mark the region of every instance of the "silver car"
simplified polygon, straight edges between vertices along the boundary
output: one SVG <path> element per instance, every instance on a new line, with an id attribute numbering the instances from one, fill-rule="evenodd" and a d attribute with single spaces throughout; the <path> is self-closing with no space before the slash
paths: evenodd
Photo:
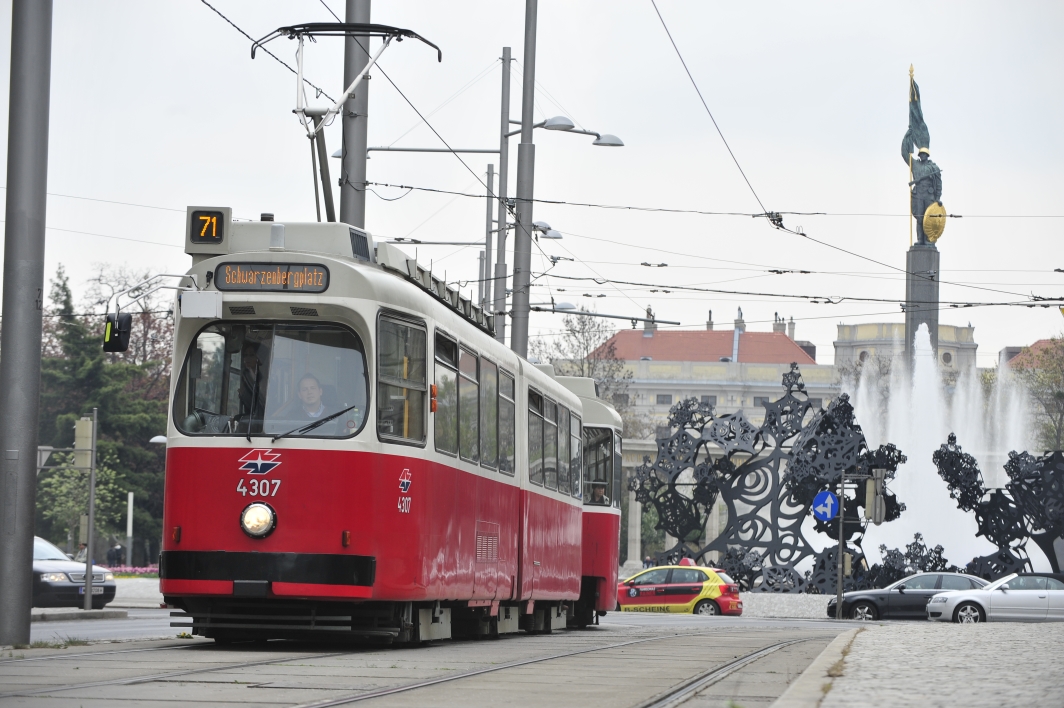
<path id="1" fill-rule="evenodd" d="M 950 621 L 960 623 L 977 623 L 987 621 L 1064 621 L 1064 574 L 1040 573 L 1014 573 L 999 579 L 980 589 L 943 592 L 932 597 L 926 607 L 929 620 Z"/>

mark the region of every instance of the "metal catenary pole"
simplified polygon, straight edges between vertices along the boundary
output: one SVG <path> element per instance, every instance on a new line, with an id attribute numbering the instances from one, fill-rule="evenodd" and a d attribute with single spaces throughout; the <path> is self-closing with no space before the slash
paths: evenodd
<path id="1" fill-rule="evenodd" d="M 494 198 L 493 194 L 494 178 L 494 165 L 489 163 L 487 171 L 486 223 L 485 244 L 485 249 L 482 254 L 482 264 L 479 277 L 480 279 L 478 291 L 479 295 L 479 302 L 482 308 L 487 309 L 487 303 L 490 298 L 491 289 L 489 284 L 492 256 L 493 214 Z"/>
<path id="2" fill-rule="evenodd" d="M 97 461 L 97 441 L 98 413 L 97 408 L 93 408 L 92 429 L 92 442 L 90 456 L 89 480 L 88 517 L 88 528 L 86 536 L 86 567 L 84 583 L 84 598 L 83 609 L 92 610 L 93 552 L 95 538 L 94 527 L 95 503 L 95 476 Z"/>
<path id="3" fill-rule="evenodd" d="M 347 100 L 343 108 L 340 182 L 341 186 L 340 209 L 340 221 L 361 228 L 365 228 L 365 195 L 367 159 L 368 94 L 369 82 L 363 81 L 359 86 L 354 97 Z M 369 36 L 345 38 L 344 85 L 349 86 L 369 61 Z M 346 0 L 346 23 L 370 23 L 371 0 Z"/>
<path id="4" fill-rule="evenodd" d="M 505 345 L 506 323 L 506 284 L 507 280 L 506 243 L 509 220 L 507 197 L 508 177 L 508 165 L 510 102 L 511 47 L 503 47 L 502 63 L 499 178 L 497 194 L 497 260 L 494 273 L 494 295 L 493 312 L 498 313 L 495 319 L 496 338 Z"/>
<path id="5" fill-rule="evenodd" d="M 836 619 L 844 619 L 843 604 L 843 573 L 844 567 L 843 554 L 845 550 L 844 535 L 845 486 L 846 477 L 844 471 L 841 475 L 838 499 L 838 512 L 839 516 L 838 533 L 839 541 L 836 562 L 837 560 Z"/>
<path id="6" fill-rule="evenodd" d="M 517 223 L 515 232 L 513 288 L 513 319 L 511 337 L 511 349 L 522 357 L 527 357 L 528 346 L 531 253 L 532 241 L 535 145 L 533 141 L 536 34 L 538 0 L 526 0 L 526 6 L 522 90 L 521 141 L 518 148 L 517 182 L 516 197 Z"/>
<path id="7" fill-rule="evenodd" d="M 32 604 L 32 555 L 35 507 L 43 295 L 52 19 L 52 0 L 13 0 L 12 7 L 6 224 L 3 278 L 3 325 L 0 364 L 0 446 L 3 456 L 0 476 L 0 645 L 28 644 L 30 640 L 30 612 Z"/>

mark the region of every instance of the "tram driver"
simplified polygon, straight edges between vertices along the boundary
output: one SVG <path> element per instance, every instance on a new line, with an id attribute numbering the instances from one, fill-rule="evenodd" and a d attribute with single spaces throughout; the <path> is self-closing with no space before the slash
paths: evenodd
<path id="1" fill-rule="evenodd" d="M 313 374 L 307 373 L 298 381 L 298 397 L 301 404 L 297 413 L 301 417 L 305 417 L 311 420 L 320 418 L 327 412 L 322 398 L 323 390 L 319 380 Z"/>
<path id="2" fill-rule="evenodd" d="M 604 481 L 595 480 L 597 481 L 592 482 L 592 492 L 588 504 L 610 506 L 610 499 L 605 493 L 606 486 Z"/>

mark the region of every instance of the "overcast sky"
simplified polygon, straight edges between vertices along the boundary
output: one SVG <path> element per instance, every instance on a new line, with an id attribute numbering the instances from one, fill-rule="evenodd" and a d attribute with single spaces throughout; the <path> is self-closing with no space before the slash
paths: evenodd
<path id="1" fill-rule="evenodd" d="M 1064 44 L 1059 41 L 1064 5 L 1050 2 L 730 3 L 659 0 L 659 7 L 718 124 L 766 210 L 859 214 L 863 216 L 785 216 L 785 223 L 863 258 L 772 229 L 763 219 L 622 211 L 538 204 L 534 215 L 565 234 L 563 241 L 541 242 L 545 254 L 568 257 L 550 272 L 562 276 L 724 288 L 769 293 L 891 299 L 903 295 L 908 174 L 898 149 L 907 125 L 908 66 L 914 63 L 931 135 L 932 157 L 943 169 L 945 207 L 953 214 L 942 240 L 942 300 L 1001 302 L 1064 294 L 1061 191 L 1064 186 Z M 308 146 L 294 115 L 294 76 L 264 54 L 251 61 L 248 41 L 200 1 L 186 0 L 139 2 L 55 0 L 51 88 L 47 276 L 62 262 L 79 291 L 99 261 L 170 273 L 189 264 L 181 249 L 186 204 L 228 205 L 242 218 L 273 211 L 281 221 L 314 220 L 314 207 Z M 540 1 L 536 116 L 567 115 L 584 128 L 619 135 L 625 148 L 593 148 L 589 137 L 537 131 L 536 197 L 566 201 L 751 213 L 761 211 L 704 110 L 649 2 Z M 378 2 L 372 20 L 413 29 L 441 46 L 444 60 L 416 41 L 391 46 L 381 64 L 418 110 L 428 115 L 432 125 L 454 148 L 497 146 L 501 46 L 522 57 L 524 2 Z M 797 320 L 797 338 L 815 342 L 820 363 L 831 363 L 837 323 L 903 321 L 897 303 L 811 304 L 801 299 L 664 292 L 628 285 L 541 278 L 532 299 L 551 297 L 613 314 L 638 315 L 650 304 L 659 318 L 701 329 L 709 311 L 727 329 L 741 305 L 750 330 L 770 330 L 774 313 Z M 467 241 L 484 237 L 484 200 L 415 192 L 393 202 L 369 195 L 367 228 L 378 236 Z M 1056 335 L 1064 323 L 1056 308 L 980 307 L 942 312 L 941 323 L 975 326 L 981 367 L 995 364 L 998 349 Z M 375 154 L 369 164 L 369 180 L 474 193 L 492 155 L 455 156 Z M 376 71 L 370 87 L 370 144 L 441 148 L 441 143 Z M 331 20 L 320 0 L 210 0 L 254 38 L 285 24 Z M 342 41 L 325 38 L 308 49 L 306 75 L 335 96 L 342 90 Z M 419 247 L 418 256 L 451 279 L 476 279 L 477 248 Z M 9 77 L 10 2 L 0 3 L 0 77 Z M 533 314 L 533 335 L 558 331 L 558 316 Z M 511 115 L 520 118 L 520 67 L 516 62 Z M 270 47 L 293 63 L 294 44 L 280 39 Z M 330 151 L 339 146 L 339 125 L 327 130 Z M 374 188 L 381 198 L 400 197 L 402 189 Z M 537 249 L 532 270 L 542 273 L 547 263 Z M 161 208 L 113 205 L 74 197 L 124 202 Z M 769 269 L 809 270 L 810 274 L 770 274 Z M 343 0 L 325 0 L 341 16 Z"/>

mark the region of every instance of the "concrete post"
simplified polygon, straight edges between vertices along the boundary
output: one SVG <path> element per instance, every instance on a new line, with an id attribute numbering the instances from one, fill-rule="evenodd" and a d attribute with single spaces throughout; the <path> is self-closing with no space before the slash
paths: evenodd
<path id="1" fill-rule="evenodd" d="M 364 81 L 359 85 L 354 98 L 348 98 L 343 107 L 340 183 L 341 187 L 340 210 L 340 221 L 361 228 L 365 228 L 365 190 L 367 158 L 368 94 L 370 82 Z M 369 61 L 369 36 L 345 37 L 344 86 L 349 86 L 355 79 L 360 71 Z M 370 23 L 371 0 L 346 0 L 346 23 Z"/>
<path id="2" fill-rule="evenodd" d="M 128 495 L 127 524 L 126 545 L 126 566 L 132 566 L 133 523 L 134 496 L 134 492 L 130 491 Z"/>
<path id="3" fill-rule="evenodd" d="M 42 328 L 52 17 L 52 0 L 13 0 L 12 11 L 5 256 L 3 271 L 3 325 L 0 364 L 0 432 L 0 590 L 0 646 L 30 643 L 30 611 L 32 603 L 32 554 L 34 527 Z"/>
<path id="4" fill-rule="evenodd" d="M 531 252 L 532 245 L 534 176 L 535 146 L 533 142 L 536 33 L 538 0 L 526 0 L 524 60 L 522 88 L 522 109 L 521 140 L 518 149 L 517 188 L 517 221 L 514 246 L 513 305 L 513 317 L 511 337 L 511 349 L 521 357 L 527 357 L 528 348 Z"/>
<path id="5" fill-rule="evenodd" d="M 926 324 L 930 334 L 932 349 L 937 358 L 938 351 L 939 317 L 940 253 L 933 244 L 911 246 L 907 254 L 906 270 L 905 359 L 911 368 L 913 364 L 913 341 L 920 324 Z"/>

